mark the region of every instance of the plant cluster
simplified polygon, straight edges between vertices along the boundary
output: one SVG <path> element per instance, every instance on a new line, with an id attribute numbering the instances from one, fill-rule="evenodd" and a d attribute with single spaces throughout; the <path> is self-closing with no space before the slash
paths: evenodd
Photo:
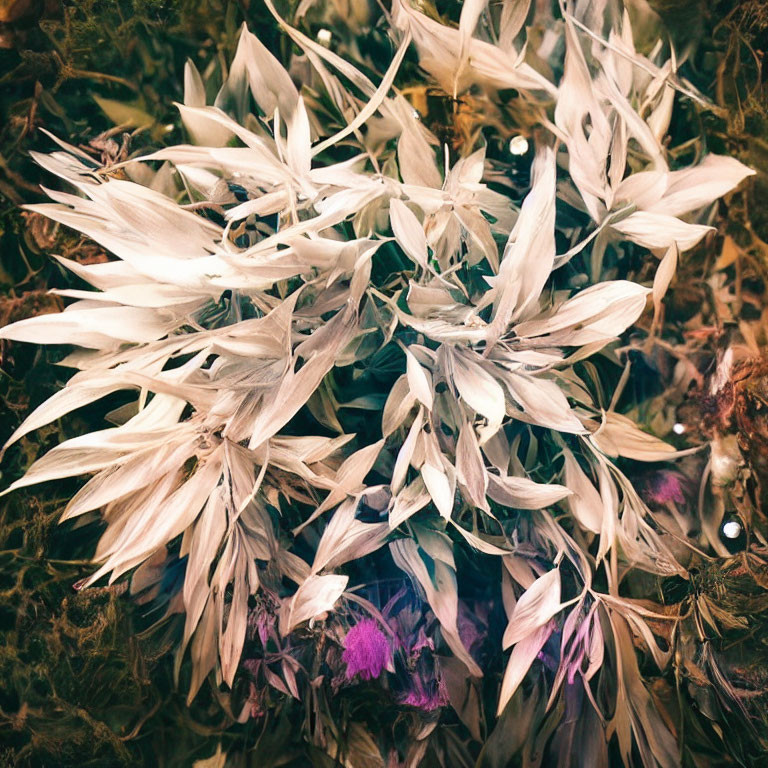
<path id="1" fill-rule="evenodd" d="M 467 0 L 452 23 L 427 6 L 396 0 L 382 18 L 394 43 L 390 63 L 380 76 L 353 43 L 357 25 L 370 22 L 368 5 L 351 5 L 345 29 L 329 9 L 319 25 L 309 2 L 286 18 L 267 0 L 265 5 L 294 47 L 285 65 L 246 27 L 220 87 L 187 63 L 180 115 L 190 142 L 128 157 L 105 151 L 100 159 L 52 135 L 59 148 L 34 160 L 70 188 L 28 209 L 83 234 L 111 255 L 95 264 L 56 256 L 81 284 L 53 292 L 69 302 L 64 311 L 25 319 L 0 329 L 2 339 L 70 346 L 60 364 L 76 371 L 64 387 L 32 412 L 7 443 L 106 398 L 110 427 L 64 440 L 8 489 L 91 474 L 67 504 L 62 519 L 105 526 L 94 558 L 98 566 L 78 587 L 128 579 L 132 596 L 155 611 L 176 646 L 176 664 L 192 701 L 208 677 L 220 705 L 234 722 L 281 722 L 294 701 L 307 710 L 301 733 L 312 760 L 360 765 L 506 765 L 515 753 L 528 765 L 680 765 L 681 717 L 669 686 L 646 684 L 647 670 L 665 671 L 684 646 L 685 626 L 734 627 L 690 586 L 693 559 L 730 555 L 721 533 L 747 448 L 727 433 L 750 392 L 744 350 L 730 348 L 713 379 L 699 445 L 681 445 L 666 385 L 682 393 L 704 381 L 696 363 L 662 339 L 666 295 L 682 257 L 711 233 L 711 205 L 753 173 L 734 158 L 667 144 L 677 104 L 711 105 L 681 74 L 664 43 L 636 50 L 630 13 L 607 2 L 566 2 L 553 12 L 515 0 L 496 5 Z M 626 401 L 643 387 L 641 362 L 667 353 L 663 392 Z M 718 674 L 718 663 L 703 630 L 687 674 Z M 414 54 L 430 85 L 400 87 L 399 74 Z M 443 108 L 442 129 L 426 124 L 436 96 Z M 382 711 L 355 716 L 373 696 Z M 634 6 L 636 26 L 657 23 Z M 699 488 L 689 479 L 706 461 L 711 454 Z M 343 57 L 333 50 L 334 35 L 345 41 Z"/>

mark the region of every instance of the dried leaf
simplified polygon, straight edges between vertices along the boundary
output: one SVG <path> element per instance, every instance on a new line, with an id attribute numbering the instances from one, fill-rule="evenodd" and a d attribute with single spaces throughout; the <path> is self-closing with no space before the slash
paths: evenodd
<path id="1" fill-rule="evenodd" d="M 527 637 L 546 624 L 562 608 L 560 600 L 561 590 L 560 568 L 554 568 L 535 580 L 519 599 L 513 611 L 503 637 L 502 644 L 505 649 Z"/>
<path id="2" fill-rule="evenodd" d="M 551 635 L 554 627 L 551 623 L 547 623 L 537 628 L 517 642 L 508 660 L 499 696 L 499 702 L 497 710 L 497 717 L 501 716 L 507 705 L 524 678 L 533 662 Z"/>
<path id="3" fill-rule="evenodd" d="M 568 498 L 569 507 L 573 515 L 582 527 L 595 533 L 600 533 L 602 527 L 603 509 L 600 494 L 579 465 L 572 452 L 565 448 L 563 450 L 565 474 L 564 472 L 565 485 L 574 493 Z"/>
<path id="4" fill-rule="evenodd" d="M 504 418 L 506 407 L 504 393 L 501 386 L 482 366 L 479 362 L 463 354 L 456 353 L 451 357 L 452 367 L 452 379 L 463 401 L 476 412 L 486 417 L 491 425 L 500 425 Z"/>
<path id="5" fill-rule="evenodd" d="M 572 493 L 568 488 L 555 484 L 541 484 L 524 477 L 500 476 L 488 473 L 488 496 L 499 504 L 518 509 L 541 509 L 556 503 Z"/>
<path id="6" fill-rule="evenodd" d="M 346 588 L 349 577 L 342 575 L 310 575 L 301 585 L 293 597 L 286 601 L 280 615 L 280 631 L 284 636 L 300 624 L 332 610 Z"/>

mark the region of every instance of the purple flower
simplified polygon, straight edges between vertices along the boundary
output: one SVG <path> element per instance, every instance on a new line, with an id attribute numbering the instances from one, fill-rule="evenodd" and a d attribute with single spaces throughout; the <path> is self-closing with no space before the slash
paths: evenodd
<path id="1" fill-rule="evenodd" d="M 341 658 L 347 665 L 346 676 L 350 681 L 355 675 L 359 675 L 362 679 L 367 680 L 378 678 L 390 660 L 390 647 L 386 637 L 373 619 L 365 618 L 350 628 L 345 639 L 345 649 Z"/>
<path id="2" fill-rule="evenodd" d="M 659 472 L 647 485 L 647 495 L 649 500 L 658 504 L 666 504 L 672 502 L 681 504 L 685 502 L 685 496 L 682 479 L 679 475 L 671 472 Z"/>
<path id="3" fill-rule="evenodd" d="M 441 678 L 439 681 L 422 681 L 418 675 L 415 675 L 411 681 L 413 687 L 401 700 L 404 705 L 411 706 L 429 712 L 439 708 L 445 706 L 449 703 L 447 692 Z"/>
<path id="4" fill-rule="evenodd" d="M 268 603 L 261 602 L 254 610 L 250 611 L 247 624 L 248 638 L 251 639 L 259 638 L 263 647 L 266 648 L 267 642 L 275 624 L 276 618 L 274 611 Z"/>
<path id="5" fill-rule="evenodd" d="M 440 690 L 432 694 L 428 694 L 424 692 L 410 691 L 403 700 L 403 704 L 427 711 L 432 711 L 448 704 Z"/>

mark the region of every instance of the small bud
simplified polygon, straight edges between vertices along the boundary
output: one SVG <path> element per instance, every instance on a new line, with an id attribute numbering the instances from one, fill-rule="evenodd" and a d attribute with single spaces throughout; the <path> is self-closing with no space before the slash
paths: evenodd
<path id="1" fill-rule="evenodd" d="M 512 155 L 521 156 L 527 153 L 529 146 L 527 139 L 521 135 L 511 138 L 509 145 L 509 150 Z"/>
<path id="2" fill-rule="evenodd" d="M 332 38 L 332 34 L 330 30 L 325 28 L 318 31 L 317 36 L 317 42 L 321 45 L 327 48 L 330 48 Z"/>
<path id="3" fill-rule="evenodd" d="M 737 539 L 741 535 L 742 527 L 738 521 L 734 520 L 730 520 L 724 524 L 722 528 L 722 535 L 729 539 Z"/>

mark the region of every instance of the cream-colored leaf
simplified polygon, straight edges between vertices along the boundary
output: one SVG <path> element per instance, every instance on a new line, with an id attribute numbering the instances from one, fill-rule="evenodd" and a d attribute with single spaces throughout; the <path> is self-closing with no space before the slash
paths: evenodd
<path id="1" fill-rule="evenodd" d="M 578 346 L 619 336 L 640 316 L 645 306 L 649 289 L 625 279 L 600 283 L 584 290 L 562 304 L 553 312 L 521 323 L 512 330 L 519 336 L 528 338 L 539 337 L 551 344 Z"/>
<path id="2" fill-rule="evenodd" d="M 238 91 L 242 89 L 243 80 L 249 86 L 253 97 L 268 119 L 272 117 L 277 108 L 284 119 L 289 119 L 295 109 L 299 96 L 296 88 L 289 74 L 258 38 L 250 32 L 243 23 L 234 60 L 231 65 L 229 79 L 223 90 L 231 92 L 233 96 L 240 97 Z"/>
<path id="3" fill-rule="evenodd" d="M 601 501 L 602 505 L 602 516 L 599 545 L 595 562 L 600 563 L 615 543 L 616 531 L 618 525 L 619 505 L 617 489 L 605 461 L 600 461 L 598 467 L 598 475 Z"/>
<path id="4" fill-rule="evenodd" d="M 452 521 L 455 528 L 468 543 L 475 549 L 486 554 L 498 556 L 509 556 L 511 550 L 499 546 L 488 540 L 488 537 L 474 534 L 466 530 L 460 525 L 454 521 Z"/>
<path id="5" fill-rule="evenodd" d="M 598 430 L 591 435 L 590 440 L 598 449 L 608 456 L 615 457 L 619 456 L 636 460 L 650 462 L 670 460 L 680 453 L 674 447 L 642 430 L 630 419 L 612 411 L 604 412 L 602 423 Z"/>
<path id="6" fill-rule="evenodd" d="M 553 627 L 550 623 L 539 627 L 517 643 L 511 654 L 507 664 L 501 687 L 497 712 L 497 717 L 501 716 L 508 703 L 521 683 L 539 653 L 551 635 Z"/>
<path id="7" fill-rule="evenodd" d="M 428 270 L 428 259 L 427 242 L 422 225 L 412 211 L 401 200 L 394 198 L 390 201 L 390 216 L 392 229 L 398 243 L 410 259 L 424 270 Z"/>
<path id="8" fill-rule="evenodd" d="M 399 428 L 417 401 L 415 396 L 410 389 L 407 375 L 403 374 L 395 382 L 386 401 L 382 415 L 382 434 L 386 438 Z"/>
<path id="9" fill-rule="evenodd" d="M 453 510 L 455 491 L 455 477 L 452 483 L 445 468 L 431 463 L 425 463 L 421 468 L 421 476 L 433 502 L 441 515 L 446 519 L 450 519 Z"/>
<path id="10" fill-rule="evenodd" d="M 552 483 L 546 484 L 536 483 L 528 478 L 511 476 L 499 476 L 488 472 L 488 496 L 501 505 L 512 508 L 521 509 L 542 509 L 552 505 L 570 495 L 573 492 L 564 486 Z"/>
<path id="11" fill-rule="evenodd" d="M 458 480 L 465 490 L 469 501 L 476 507 L 484 510 L 489 511 L 486 495 L 488 479 L 482 456 L 475 431 L 470 423 L 465 422 L 461 428 L 456 447 L 456 471 Z"/>
<path id="12" fill-rule="evenodd" d="M 555 381 L 516 372 L 511 372 L 502 377 L 512 397 L 532 420 L 536 424 L 563 432 L 583 435 L 587 431 L 570 407 L 564 393 Z"/>
<path id="13" fill-rule="evenodd" d="M 198 145 L 212 147 L 224 147 L 234 135 L 227 127 L 207 120 L 199 120 L 194 113 L 182 114 L 182 121 L 193 142 Z M 206 107 L 206 97 L 205 86 L 199 73 L 193 62 L 189 60 L 185 63 L 184 76 L 184 105 L 191 107 Z"/>
<path id="14" fill-rule="evenodd" d="M 479 361 L 457 352 L 451 357 L 452 365 L 453 381 L 462 400 L 477 413 L 487 418 L 491 425 L 500 425 L 504 419 L 506 407 L 504 392 L 499 382 L 485 370 Z"/>
<path id="15" fill-rule="evenodd" d="M 393 530 L 429 504 L 431 497 L 420 475 L 411 483 L 394 496 L 389 515 L 389 527 Z"/>
<path id="16" fill-rule="evenodd" d="M 246 576 L 247 566 L 246 559 L 235 549 L 232 554 L 233 566 L 233 578 L 232 597 L 224 631 L 220 636 L 219 650 L 222 675 L 225 683 L 231 687 L 239 666 L 246 635 L 248 620 L 248 599 L 250 591 Z"/>
<path id="17" fill-rule="evenodd" d="M 15 431 L 7 441 L 4 447 L 6 449 L 23 436 L 49 423 L 74 410 L 89 404 L 111 393 L 125 388 L 125 384 L 118 378 L 101 379 L 93 377 L 88 381 L 78 382 L 73 380 L 35 409 Z"/>
<path id="18" fill-rule="evenodd" d="M 505 649 L 527 637 L 546 624 L 561 608 L 561 581 L 559 568 L 554 568 L 538 578 L 521 596 L 517 602 L 503 637 L 502 644 Z"/>
<path id="19" fill-rule="evenodd" d="M 650 249 L 667 248 L 675 243 L 682 252 L 688 250 L 698 243 L 706 234 L 714 230 L 709 226 L 687 223 L 667 213 L 652 211 L 638 211 L 614 224 L 613 228 L 620 232 L 624 237 L 640 245 Z"/>
<path id="20" fill-rule="evenodd" d="M 667 251 L 659 264 L 654 277 L 652 293 L 654 308 L 654 326 L 656 326 L 661 318 L 662 304 L 663 299 L 674 276 L 677 268 L 678 258 L 678 250 L 677 246 L 673 244 Z"/>
<path id="21" fill-rule="evenodd" d="M 530 9 L 531 0 L 503 0 L 502 10 L 499 28 L 499 47 L 507 50 L 511 49 L 515 38 L 522 29 L 524 25 Z"/>
<path id="22" fill-rule="evenodd" d="M 383 439 L 360 449 L 348 457 L 337 471 L 336 482 L 350 494 L 362 489 L 364 478 L 371 470 L 384 444 Z"/>
<path id="23" fill-rule="evenodd" d="M 313 155 L 319 154 L 356 131 L 379 109 L 386 98 L 387 93 L 392 85 L 411 41 L 410 35 L 406 34 L 401 41 L 397 52 L 389 66 L 376 91 L 355 118 L 334 135 L 329 137 L 313 147 L 312 151 Z"/>
<path id="24" fill-rule="evenodd" d="M 432 410 L 433 400 L 432 383 L 430 374 L 421 365 L 412 353 L 406 348 L 405 350 L 407 375 L 409 387 L 411 392 L 428 410 Z"/>
<path id="25" fill-rule="evenodd" d="M 466 0 L 462 4 L 459 22 L 459 41 L 460 45 L 457 69 L 457 78 L 466 63 L 469 53 L 470 41 L 479 21 L 481 15 L 485 9 L 488 0 Z"/>
<path id="26" fill-rule="evenodd" d="M 406 184 L 437 189 L 442 186 L 442 178 L 435 159 L 433 149 L 422 135 L 417 126 L 406 124 L 398 141 L 397 148 L 397 155 L 399 170 L 403 180 Z"/>
<path id="27" fill-rule="evenodd" d="M 734 158 L 709 153 L 699 165 L 669 173 L 667 187 L 661 199 L 648 210 L 671 216 L 680 216 L 710 204 L 736 187 L 747 177 L 756 173 Z"/>
<path id="28" fill-rule="evenodd" d="M 206 105 L 206 99 L 205 86 L 198 70 L 194 63 L 189 59 L 185 62 L 184 73 L 184 104 L 188 106 L 201 107 Z"/>
<path id="29" fill-rule="evenodd" d="M 280 628 L 281 634 L 285 635 L 302 623 L 332 610 L 346 588 L 349 576 L 330 574 L 328 575 L 312 575 L 303 582 L 295 594 L 282 607 L 280 617 Z"/>
<path id="30" fill-rule="evenodd" d="M 170 313 L 160 313 L 148 308 L 110 306 L 78 309 L 84 302 L 78 302 L 61 314 L 44 314 L 22 320 L 0 328 L 0 338 L 42 344 L 72 344 L 96 349 L 114 347 L 120 342 L 145 343 L 161 338 L 177 325 L 177 319 Z"/>
<path id="31" fill-rule="evenodd" d="M 393 494 L 397 494 L 401 489 L 406 477 L 408 469 L 411 464 L 419 437 L 423 426 L 423 410 L 420 409 L 410 428 L 407 436 L 398 453 L 392 473 L 390 485 Z"/>
<path id="32" fill-rule="evenodd" d="M 355 517 L 358 505 L 358 498 L 352 498 L 343 503 L 337 510 L 326 527 L 316 550 L 312 569 L 312 573 L 318 573 L 324 569 L 332 569 L 350 560 L 364 557 L 382 546 L 390 532 L 389 524 L 385 523 L 364 523 Z"/>
<path id="33" fill-rule="evenodd" d="M 191 644 L 190 655 L 193 663 L 191 680 L 187 698 L 187 705 L 191 703 L 209 672 L 214 668 L 217 659 L 215 626 L 216 622 L 214 603 L 213 599 L 209 598 L 205 606 L 200 624 Z"/>
<path id="34" fill-rule="evenodd" d="M 569 507 L 573 515 L 582 527 L 594 533 L 600 533 L 602 525 L 603 510 L 600 494 L 579 465 L 572 452 L 566 448 L 563 448 L 565 485 L 574 493 L 568 497 Z"/>
<path id="35" fill-rule="evenodd" d="M 421 66 L 437 79 L 443 89 L 448 93 L 452 93 L 455 85 L 458 91 L 464 91 L 472 82 L 481 83 L 498 89 L 509 88 L 526 90 L 544 91 L 554 95 L 557 88 L 523 60 L 511 58 L 509 50 L 503 50 L 490 43 L 474 38 L 469 41 L 468 65 L 464 67 L 458 83 L 454 82 L 459 63 L 461 48 L 461 31 L 440 23 L 419 12 L 406 0 L 395 0 L 392 5 L 392 18 L 395 26 L 403 30 L 410 29 L 418 51 Z"/>
<path id="36" fill-rule="evenodd" d="M 539 296 L 553 268 L 555 255 L 555 155 L 550 147 L 542 147 L 538 152 L 533 168 L 534 179 L 531 190 L 523 202 L 518 219 L 506 246 L 495 285 L 494 316 L 488 330 L 488 343 L 490 347 L 505 333 L 510 322 L 530 315 L 538 306 Z"/>
<path id="37" fill-rule="evenodd" d="M 311 137 L 309 120 L 303 98 L 299 96 L 294 110 L 289 119 L 288 126 L 288 134 L 286 150 L 286 158 L 289 166 L 298 176 L 308 176 L 311 169 Z"/>

